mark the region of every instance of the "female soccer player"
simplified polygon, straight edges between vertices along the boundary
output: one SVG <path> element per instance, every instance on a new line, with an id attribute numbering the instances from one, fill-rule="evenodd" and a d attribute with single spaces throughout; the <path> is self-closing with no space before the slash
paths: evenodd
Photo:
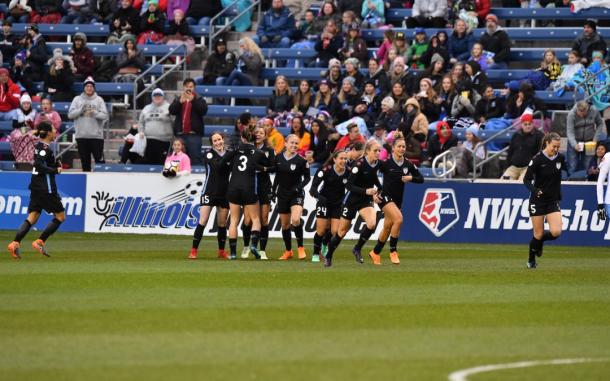
<path id="1" fill-rule="evenodd" d="M 424 179 L 415 165 L 410 162 L 405 156 L 406 148 L 406 143 L 404 138 L 401 133 L 395 133 L 392 149 L 392 155 L 384 162 L 382 162 L 380 171 L 383 173 L 383 191 L 380 196 L 381 201 L 378 205 L 384 214 L 384 227 L 380 234 L 376 245 L 369 255 L 375 265 L 381 265 L 381 258 L 380 254 L 389 236 L 390 238 L 390 259 L 393 264 L 399 264 L 400 262 L 397 250 L 397 245 L 401 227 L 403 220 L 401 209 L 403 199 L 404 185 L 409 182 L 418 183 L 423 183 Z"/>
<path id="2" fill-rule="evenodd" d="M 605 220 L 610 212 L 610 153 L 606 153 L 603 158 L 599 166 L 599 173 L 597 183 L 598 217 L 601 220 Z M 604 195 L 604 182 L 609 181 L 606 189 L 605 196 Z"/>
<path id="3" fill-rule="evenodd" d="M 260 245 L 259 256 L 264 260 L 268 259 L 266 255 L 266 249 L 269 233 L 269 218 L 272 194 L 272 185 L 269 173 L 272 169 L 270 168 L 266 171 L 257 171 L 257 191 L 260 208 L 261 229 L 260 234 Z M 267 137 L 264 127 L 261 125 L 256 127 L 254 131 L 255 139 L 255 145 L 257 149 L 263 152 L 268 163 L 275 163 L 275 151 L 267 143 Z M 244 259 L 248 258 L 250 251 L 248 248 L 250 241 L 252 223 L 249 215 L 244 213 L 244 220 L 242 224 L 242 229 L 244 244 L 244 249 L 240 257 Z"/>
<path id="4" fill-rule="evenodd" d="M 377 176 L 380 167 L 379 158 L 381 147 L 376 141 L 371 140 L 365 144 L 365 156 L 353 165 L 346 187 L 348 192 L 343 201 L 341 217 L 337 232 L 332 238 L 329 244 L 328 252 L 324 258 L 325 267 L 330 267 L 332 264 L 332 257 L 334 252 L 349 229 L 352 221 L 356 214 L 360 214 L 366 225 L 363 229 L 359 239 L 352 252 L 357 262 L 363 263 L 364 261 L 361 255 L 361 248 L 371 236 L 376 227 L 376 214 L 373 203 L 375 198 L 382 187 Z"/>
<path id="5" fill-rule="evenodd" d="M 229 181 L 230 168 L 228 164 L 221 166 L 221 161 L 226 152 L 225 147 L 224 136 L 219 132 L 214 132 L 210 137 L 210 142 L 213 147 L 203 154 L 203 163 L 206 169 L 206 178 L 203 187 L 200 204 L 200 216 L 199 223 L 194 232 L 192 247 L 189 256 L 190 259 L 196 259 L 199 245 L 202 238 L 203 232 L 210 216 L 212 208 L 216 207 L 217 224 L 218 228 L 217 236 L 218 246 L 218 258 L 224 259 L 228 259 L 228 255 L 225 250 L 227 231 L 226 226 L 229 210 L 229 205 L 226 198 Z"/>
<path id="6" fill-rule="evenodd" d="M 250 252 L 254 255 L 256 259 L 260 259 L 257 247 L 259 238 L 259 234 L 261 226 L 260 221 L 260 210 L 257 193 L 256 180 L 256 170 L 267 170 L 264 166 L 265 160 L 265 155 L 254 146 L 254 136 L 252 127 L 242 129 L 241 136 L 242 141 L 237 149 L 225 155 L 221 161 L 221 166 L 230 163 L 231 169 L 231 173 L 227 195 L 231 215 L 229 233 L 230 259 L 237 259 L 237 244 L 238 226 L 241 214 L 241 205 L 244 209 L 244 213 L 248 214 L 252 222 L 252 226 Z"/>
<path id="7" fill-rule="evenodd" d="M 559 154 L 560 142 L 560 136 L 556 133 L 547 133 L 542 140 L 542 151 L 535 155 L 528 167 L 523 182 L 530 192 L 529 209 L 533 230 L 533 236 L 530 242 L 527 268 L 536 268 L 536 258 L 542 255 L 544 241 L 554 240 L 558 238 L 562 231 L 562 220 L 559 202 L 561 198 L 561 175 L 566 166 L 564 156 Z M 545 218 L 549 226 L 550 231 L 544 231 Z"/>
<path id="8" fill-rule="evenodd" d="M 328 235 L 333 235 L 337 233 L 341 214 L 342 201 L 344 197 L 347 180 L 349 173 L 346 168 L 347 164 L 347 153 L 344 151 L 335 151 L 332 155 L 314 176 L 310 190 L 310 195 L 318 200 L 316 208 L 316 231 L 313 241 L 313 249 L 312 262 L 320 262 L 319 257 L 324 238 Z"/>
<path id="9" fill-rule="evenodd" d="M 291 238 L 291 230 L 294 232 L 298 248 L 298 257 L 301 261 L 306 258 L 306 254 L 303 244 L 303 224 L 301 220 L 305 196 L 304 188 L 310 180 L 310 175 L 309 166 L 306 160 L 297 154 L 299 143 L 299 139 L 296 135 L 292 134 L 286 138 L 286 147 L 284 152 L 276 157 L 275 166 L 275 180 L 273 186 L 273 193 L 277 198 L 277 208 L 280 218 L 282 229 L 282 235 L 285 246 L 285 251 L 279 260 L 287 260 L 293 257 Z"/>
<path id="10" fill-rule="evenodd" d="M 61 163 L 55 158 L 50 146 L 56 135 L 55 131 L 51 123 L 47 121 L 42 121 L 33 134 L 41 138 L 35 147 L 34 165 L 32 171 L 31 181 L 29 186 L 30 192 L 30 199 L 27 217 L 18 230 L 13 241 L 7 246 L 12 258 L 20 259 L 20 242 L 38 220 L 43 210 L 53 214 L 54 218 L 49 223 L 37 240 L 32 243 L 33 248 L 46 257 L 50 256 L 45 247 L 46 240 L 54 233 L 65 220 L 64 208 L 58 193 L 55 176 L 61 173 Z"/>

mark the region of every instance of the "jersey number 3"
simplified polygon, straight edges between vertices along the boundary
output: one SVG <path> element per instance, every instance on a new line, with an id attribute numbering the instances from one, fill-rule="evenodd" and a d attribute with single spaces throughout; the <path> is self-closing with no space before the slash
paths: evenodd
<path id="1" fill-rule="evenodd" d="M 241 171 L 245 171 L 247 167 L 248 158 L 245 156 L 240 156 L 239 159 L 240 163 L 237 168 Z"/>

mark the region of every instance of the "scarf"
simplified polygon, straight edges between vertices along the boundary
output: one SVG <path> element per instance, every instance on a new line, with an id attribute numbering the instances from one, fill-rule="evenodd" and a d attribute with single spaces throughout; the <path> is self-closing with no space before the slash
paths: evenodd
<path id="1" fill-rule="evenodd" d="M 185 102 L 182 108 L 182 132 L 185 134 L 190 134 L 192 130 L 191 127 L 191 119 L 192 101 L 189 101 Z"/>

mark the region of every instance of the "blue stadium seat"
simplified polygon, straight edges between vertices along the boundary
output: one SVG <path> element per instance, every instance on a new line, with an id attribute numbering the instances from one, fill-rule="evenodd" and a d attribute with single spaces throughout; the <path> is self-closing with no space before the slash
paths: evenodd
<path id="1" fill-rule="evenodd" d="M 110 34 L 109 25 L 105 24 L 39 24 L 39 32 L 46 36 L 72 36 L 78 32 L 82 32 L 91 37 L 106 37 Z M 206 36 L 209 34 L 209 26 L 190 25 L 189 28 L 191 35 L 195 37 Z M 13 32 L 20 34 L 24 33 L 28 24 L 16 23 L 13 26 Z M 166 24 L 166 29 L 169 27 Z"/>
<path id="2" fill-rule="evenodd" d="M 584 20 L 590 18 L 598 19 L 603 18 L 607 18 L 610 14 L 610 10 L 605 8 L 593 8 L 576 13 L 570 12 L 570 8 L 492 8 L 490 13 L 495 14 L 501 20 L 529 19 L 540 20 L 568 19 L 573 19 Z M 412 9 L 391 8 L 386 13 L 386 19 L 389 21 L 400 21 L 407 17 L 411 17 Z"/>
<path id="3" fill-rule="evenodd" d="M 13 171 L 16 169 L 13 161 L 0 161 L 0 171 Z M 0 153 L 2 151 L 1 147 L 0 149 Z"/>
<path id="4" fill-rule="evenodd" d="M 236 118 L 241 114 L 247 112 L 251 113 L 254 116 L 261 117 L 266 115 L 266 107 L 262 106 L 231 106 L 225 105 L 209 105 L 208 108 L 207 117 L 217 117 Z"/>
<path id="5" fill-rule="evenodd" d="M 163 165 L 136 164 L 95 164 L 93 170 L 96 172 L 122 172 L 145 173 L 159 173 L 160 175 L 163 170 Z M 203 167 L 193 167 L 191 173 L 204 173 L 205 171 Z"/>
<path id="6" fill-rule="evenodd" d="M 13 131 L 13 122 L 11 121 L 0 121 L 0 134 L 7 134 Z M 74 123 L 70 122 L 64 122 L 61 127 L 61 131 L 63 131 L 70 127 Z"/>
<path id="7" fill-rule="evenodd" d="M 119 52 L 123 50 L 123 45 L 117 44 L 88 43 L 87 45 L 93 52 L 97 56 L 116 56 Z M 142 50 L 145 56 L 163 56 L 170 52 L 176 46 L 162 45 L 164 44 L 156 45 L 149 44 L 151 45 L 138 45 L 138 49 Z M 50 54 L 55 48 L 61 48 L 64 54 L 69 54 L 72 47 L 71 43 L 48 42 L 47 44 L 47 48 Z M 187 50 L 183 45 L 175 52 L 178 54 L 182 54 Z"/>
<path id="8" fill-rule="evenodd" d="M 56 111 L 60 114 L 64 115 L 68 113 L 71 102 L 55 102 L 53 105 L 55 111 Z M 107 102 L 106 105 L 108 111 L 111 112 L 112 108 L 112 103 Z M 38 102 L 34 102 L 33 105 L 37 110 L 40 110 L 40 103 Z"/>
<path id="9" fill-rule="evenodd" d="M 134 83 L 126 83 L 104 82 L 96 82 L 96 90 L 97 94 L 102 96 L 107 95 L 132 95 L 135 87 Z M 84 87 L 82 82 L 78 82 L 71 86 L 76 95 L 82 93 Z M 44 82 L 35 82 L 34 85 L 36 90 L 42 92 L 44 89 Z"/>

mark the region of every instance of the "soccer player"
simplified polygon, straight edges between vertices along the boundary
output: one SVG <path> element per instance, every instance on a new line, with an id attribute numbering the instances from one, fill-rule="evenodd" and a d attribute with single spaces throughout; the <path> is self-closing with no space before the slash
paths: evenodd
<path id="1" fill-rule="evenodd" d="M 226 153 L 224 137 L 220 132 L 214 132 L 210 137 L 210 141 L 212 148 L 206 151 L 203 156 L 203 163 L 206 169 L 206 179 L 202 191 L 200 206 L 200 216 L 198 225 L 194 231 L 192 247 L 189 256 L 190 259 L 196 259 L 199 245 L 202 238 L 203 232 L 210 216 L 212 208 L 216 207 L 217 222 L 218 230 L 217 236 L 218 246 L 218 258 L 224 259 L 228 259 L 228 255 L 225 249 L 227 234 L 226 224 L 229 212 L 229 205 L 226 198 L 229 182 L 230 168 L 228 162 L 221 166 L 221 160 Z"/>
<path id="2" fill-rule="evenodd" d="M 610 212 L 610 152 L 605 154 L 599 166 L 599 173 L 597 183 L 598 218 L 601 220 L 605 220 Z M 608 183 L 604 197 L 604 182 L 608 181 Z"/>
<path id="3" fill-rule="evenodd" d="M 259 201 L 261 225 L 259 254 L 264 260 L 268 259 L 266 255 L 266 249 L 269 233 L 269 216 L 271 207 L 272 191 L 272 182 L 268 173 L 273 169 L 269 167 L 267 171 L 257 171 L 257 192 Z M 265 129 L 262 125 L 258 125 L 254 131 L 256 148 L 263 152 L 267 161 L 270 165 L 275 162 L 275 150 L 268 145 Z M 250 251 L 248 248 L 251 234 L 251 222 L 249 214 L 245 213 L 242 225 L 242 229 L 244 244 L 244 249 L 240 257 L 244 259 L 248 258 Z"/>
<path id="4" fill-rule="evenodd" d="M 285 250 L 279 260 L 287 260 L 293 257 L 291 237 L 291 230 L 293 231 L 297 241 L 298 253 L 298 258 L 302 260 L 306 259 L 306 254 L 303 243 L 303 224 L 301 219 L 302 215 L 305 196 L 304 188 L 310 180 L 310 172 L 308 162 L 302 157 L 297 154 L 300 139 L 297 135 L 291 134 L 286 139 L 285 149 L 283 153 L 278 155 L 275 162 L 275 178 L 273 186 L 273 195 L 277 196 L 277 208 L 280 218 L 282 230 L 282 235 L 285 246 Z"/>
<path id="5" fill-rule="evenodd" d="M 566 169 L 565 157 L 559 153 L 560 143 L 560 136 L 556 133 L 547 133 L 542 140 L 542 151 L 535 155 L 529 164 L 523 182 L 530 192 L 529 211 L 533 229 L 533 236 L 530 242 L 527 268 L 537 268 L 536 257 L 542 256 L 543 242 L 557 239 L 562 231 L 562 221 L 560 205 L 561 195 L 561 184 L 562 170 Z M 549 227 L 549 231 L 544 231 L 545 217 Z"/>
<path id="6" fill-rule="evenodd" d="M 34 134 L 41 139 L 35 146 L 35 154 L 30 185 L 30 200 L 28 208 L 28 216 L 19 228 L 14 239 L 8 246 L 8 250 L 13 258 L 20 259 L 20 243 L 27 234 L 32 226 L 36 224 L 43 210 L 53 214 L 53 218 L 46 227 L 38 239 L 31 244 L 33 248 L 46 257 L 50 256 L 45 247 L 46 240 L 55 232 L 65 220 L 64 208 L 58 193 L 55 176 L 61 173 L 61 163 L 56 159 L 50 146 L 56 135 L 55 130 L 49 121 L 43 121 L 38 126 Z"/>
<path id="7" fill-rule="evenodd" d="M 380 166 L 379 158 L 381 147 L 375 140 L 369 140 L 365 146 L 365 155 L 351 169 L 346 187 L 348 191 L 343 201 L 341 217 L 337 232 L 330 241 L 329 245 L 328 252 L 324 258 L 324 266 L 329 268 L 332 264 L 332 258 L 334 252 L 349 229 L 352 221 L 356 214 L 360 214 L 366 225 L 363 229 L 359 239 L 352 251 L 355 258 L 358 263 L 363 263 L 364 261 L 361 255 L 361 248 L 371 236 L 376 227 L 376 214 L 373 203 L 382 187 L 377 176 Z"/>
<path id="8" fill-rule="evenodd" d="M 264 166 L 265 160 L 264 154 L 254 146 L 254 133 L 252 127 L 247 127 L 242 130 L 241 135 L 241 142 L 236 150 L 230 152 L 223 157 L 220 164 L 230 163 L 231 168 L 231 172 L 227 195 L 231 215 L 229 233 L 230 259 L 237 259 L 237 244 L 238 226 L 240 219 L 242 205 L 244 209 L 244 213 L 248 214 L 252 222 L 251 240 L 250 251 L 256 259 L 261 259 L 257 248 L 261 226 L 260 219 L 260 209 L 257 192 L 256 181 L 256 170 L 267 170 Z"/>
<path id="9" fill-rule="evenodd" d="M 383 173 L 383 191 L 380 196 L 381 201 L 378 205 L 384 214 L 384 225 L 377 242 L 373 250 L 369 253 L 374 265 L 381 265 L 381 258 L 380 254 L 389 236 L 390 238 L 390 259 L 393 264 L 399 264 L 400 262 L 397 250 L 397 245 L 401 227 L 403 220 L 401 209 L 404 191 L 404 185 L 409 182 L 418 183 L 423 183 L 424 179 L 415 165 L 413 164 L 404 156 L 406 151 L 406 143 L 404 138 L 401 133 L 396 133 L 392 148 L 392 155 L 384 162 L 382 162 L 380 171 Z"/>
<path id="10" fill-rule="evenodd" d="M 313 241 L 313 249 L 312 262 L 319 262 L 321 249 L 324 256 L 326 253 L 322 246 L 325 237 L 335 235 L 337 232 L 340 220 L 342 203 L 345 193 L 345 189 L 349 172 L 347 168 L 348 153 L 344 151 L 335 151 L 322 167 L 318 171 L 314 177 L 312 183 L 310 190 L 310 195 L 318 200 L 316 208 L 316 231 Z"/>

